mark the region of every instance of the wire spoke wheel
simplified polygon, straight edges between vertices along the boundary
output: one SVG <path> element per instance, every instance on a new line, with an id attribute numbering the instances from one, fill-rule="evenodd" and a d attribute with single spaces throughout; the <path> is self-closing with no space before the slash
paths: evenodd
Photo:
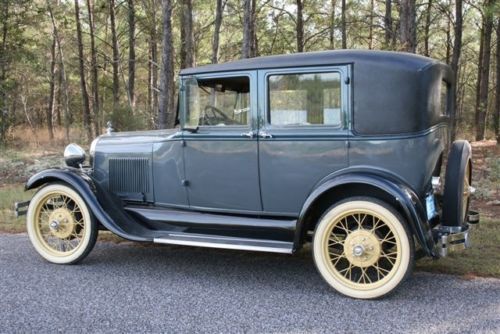
<path id="1" fill-rule="evenodd" d="M 315 233 L 313 249 L 316 264 L 320 272 L 330 285 L 342 293 L 357 298 L 375 298 L 390 292 L 406 276 L 413 250 L 405 228 L 401 223 L 401 219 L 385 205 L 376 201 L 347 201 L 336 206 L 325 214 L 318 225 Z"/>
<path id="2" fill-rule="evenodd" d="M 45 258 L 51 262 L 58 263 L 74 263 L 82 259 L 87 255 L 94 245 L 97 234 L 97 228 L 85 203 L 77 193 L 72 189 L 64 185 L 58 184 L 54 184 L 42 188 L 37 192 L 31 201 L 28 211 L 27 222 L 28 233 L 31 241 L 37 251 Z"/>

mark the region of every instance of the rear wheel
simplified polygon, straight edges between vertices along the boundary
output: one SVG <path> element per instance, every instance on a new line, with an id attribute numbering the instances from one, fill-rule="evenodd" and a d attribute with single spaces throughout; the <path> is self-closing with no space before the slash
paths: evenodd
<path id="1" fill-rule="evenodd" d="M 50 262 L 60 264 L 71 264 L 79 262 L 91 251 L 95 244 L 98 232 L 96 223 L 83 200 L 78 193 L 68 186 L 61 184 L 52 184 L 42 188 L 35 194 L 30 202 L 27 214 L 27 229 L 29 237 L 34 247 L 40 255 Z"/>
<path id="2" fill-rule="evenodd" d="M 399 285 L 411 271 L 414 259 L 414 247 L 412 238 L 399 214 L 391 207 L 383 202 L 370 198 L 364 197 L 347 199 L 335 205 L 324 214 L 317 226 L 313 241 L 313 256 L 318 270 L 327 283 L 339 292 L 350 297 L 364 299 L 370 299 L 380 297 L 390 292 Z"/>

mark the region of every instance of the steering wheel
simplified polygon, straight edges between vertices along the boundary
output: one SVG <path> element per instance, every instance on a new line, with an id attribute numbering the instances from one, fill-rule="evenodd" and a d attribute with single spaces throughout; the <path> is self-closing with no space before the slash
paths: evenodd
<path id="1" fill-rule="evenodd" d="M 218 121 L 218 120 L 222 120 L 225 124 L 233 124 L 232 120 L 219 109 L 217 107 L 210 105 L 206 105 L 204 109 L 204 114 L 203 118 L 205 122 L 209 125 L 217 125 Z M 207 112 L 209 109 L 213 117 L 207 117 Z"/>

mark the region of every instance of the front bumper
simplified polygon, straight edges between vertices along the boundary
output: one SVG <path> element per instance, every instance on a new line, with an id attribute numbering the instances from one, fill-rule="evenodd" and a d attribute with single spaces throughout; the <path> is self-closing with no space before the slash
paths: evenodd
<path id="1" fill-rule="evenodd" d="M 467 220 L 464 225 L 451 228 L 449 227 L 444 227 L 440 225 L 433 229 L 434 237 L 436 241 L 436 252 L 441 257 L 446 257 L 449 253 L 465 249 L 470 247 L 470 231 L 472 226 L 478 224 L 480 216 L 478 212 L 474 211 L 468 211 Z"/>
<path id="2" fill-rule="evenodd" d="M 14 206 L 14 209 L 16 218 L 22 216 L 22 215 L 26 215 L 28 207 L 30 203 L 30 201 L 25 201 L 23 202 L 16 202 Z"/>

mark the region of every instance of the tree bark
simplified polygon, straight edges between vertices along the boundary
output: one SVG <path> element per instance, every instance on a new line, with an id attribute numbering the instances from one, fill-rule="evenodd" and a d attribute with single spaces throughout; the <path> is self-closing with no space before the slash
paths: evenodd
<path id="1" fill-rule="evenodd" d="M 429 41 L 430 33 L 431 17 L 432 9 L 433 3 L 432 5 L 432 0 L 428 0 L 427 10 L 426 11 L 425 16 L 424 37 L 424 55 L 428 57 L 429 57 Z"/>
<path id="2" fill-rule="evenodd" d="M 181 35 L 180 60 L 181 68 L 186 68 L 194 66 L 194 42 L 193 25 L 192 4 L 192 0 L 181 0 L 181 7 L 180 26 Z"/>
<path id="3" fill-rule="evenodd" d="M 91 58 L 91 81 L 92 101 L 92 105 L 94 121 L 94 130 L 97 136 L 100 132 L 100 117 L 99 94 L 98 71 L 97 56 L 97 52 L 95 44 L 95 28 L 93 0 L 87 0 L 87 6 L 89 21 L 90 36 Z"/>
<path id="4" fill-rule="evenodd" d="M 70 120 L 69 97 L 69 93 L 68 82 L 65 68 L 64 59 L 64 55 L 62 47 L 61 42 L 53 12 L 50 4 L 50 0 L 47 0 L 46 2 L 53 29 L 53 31 L 57 44 L 57 48 L 59 57 L 60 65 L 60 74 L 61 84 L 60 89 L 63 88 L 64 92 L 64 117 L 65 137 L 65 141 L 69 143 L 69 134 Z"/>
<path id="5" fill-rule="evenodd" d="M 158 87 L 158 61 L 157 38 L 158 38 L 157 29 L 156 11 L 157 5 L 156 0 L 153 0 L 151 10 L 147 12 L 151 19 L 151 23 L 149 29 L 149 38 L 148 45 L 149 43 L 148 70 L 148 108 L 150 115 L 150 117 L 154 125 L 155 114 L 158 109 Z"/>
<path id="6" fill-rule="evenodd" d="M 452 56 L 451 67 L 455 76 L 455 82 L 453 94 L 452 120 L 451 139 L 452 143 L 456 136 L 456 131 L 459 120 L 461 113 L 458 107 L 457 101 L 458 101 L 459 64 L 462 45 L 463 14 L 462 11 L 462 0 L 455 0 L 455 14 L 454 37 L 453 52 Z"/>
<path id="7" fill-rule="evenodd" d="M 50 141 L 53 140 L 54 136 L 52 120 L 54 112 L 55 96 L 55 82 L 56 70 L 55 72 L 56 66 L 56 37 L 53 28 L 52 36 L 52 40 L 50 53 L 51 57 L 50 64 L 50 70 L 49 77 L 50 75 L 49 88 L 49 96 L 48 107 L 46 111 L 47 128 Z"/>
<path id="8" fill-rule="evenodd" d="M 174 99 L 174 80 L 173 57 L 173 45 L 171 19 L 172 11 L 172 4 L 171 0 L 162 0 L 163 22 L 163 35 L 162 58 L 162 69 L 160 77 L 160 87 L 159 110 L 159 128 L 170 128 L 174 126 L 175 122 Z"/>
<path id="9" fill-rule="evenodd" d="M 212 64 L 214 64 L 218 63 L 218 58 L 220 39 L 220 31 L 222 23 L 224 6 L 225 6 L 225 1 L 223 5 L 222 0 L 216 0 L 216 9 L 214 27 L 214 31 L 212 47 L 212 55 L 211 60 Z"/>
<path id="10" fill-rule="evenodd" d="M 347 49 L 347 37 L 346 10 L 346 0 L 342 0 L 341 3 L 341 25 L 342 45 L 342 49 Z"/>
<path id="11" fill-rule="evenodd" d="M 385 0 L 385 6 L 384 27 L 384 48 L 389 50 L 393 39 L 393 29 L 392 8 L 392 0 Z"/>
<path id="12" fill-rule="evenodd" d="M 371 50 L 373 49 L 373 24 L 375 12 L 374 14 L 374 0 L 371 0 L 370 3 L 370 9 L 369 28 L 369 43 L 368 47 L 370 51 Z"/>
<path id="13" fill-rule="evenodd" d="M 479 82 L 479 103 L 477 103 L 476 116 L 476 141 L 483 140 L 485 136 L 487 108 L 488 106 L 489 84 L 490 58 L 491 54 L 491 48 L 490 48 L 493 25 L 493 17 L 492 8 L 493 2 L 490 0 L 485 4 L 484 17 L 484 38 L 482 52 L 480 56 L 482 60 L 481 62 Z"/>
<path id="14" fill-rule="evenodd" d="M 331 3 L 330 25 L 329 38 L 330 45 L 330 49 L 335 49 L 335 14 L 336 4 L 336 0 L 332 0 Z"/>
<path id="15" fill-rule="evenodd" d="M 134 2 L 133 0 L 128 0 L 128 9 L 129 41 L 129 49 L 128 72 L 128 92 L 131 109 L 135 109 L 136 100 L 135 93 L 135 76 L 136 72 L 135 68 L 136 60 L 135 48 L 136 44 L 135 31 L 135 22 L 136 18 Z"/>
<path id="16" fill-rule="evenodd" d="M 116 113 L 119 107 L 119 66 L 120 58 L 118 42 L 116 27 L 115 8 L 115 0 L 109 0 L 110 21 L 110 25 L 112 41 L 112 49 L 113 59 L 112 63 L 113 73 L 113 81 L 112 85 L 113 97 L 113 109 Z"/>
<path id="17" fill-rule="evenodd" d="M 252 20 L 251 16 L 252 11 L 251 4 L 252 4 L 251 0 L 243 0 L 243 33 L 242 54 L 242 58 L 251 58 L 251 47 L 252 31 L 251 26 Z"/>
<path id="18" fill-rule="evenodd" d="M 406 52 L 415 53 L 416 49 L 416 7 L 415 0 L 400 0 L 400 38 L 401 50 Z"/>
<path id="19" fill-rule="evenodd" d="M 2 42 L 0 45 L 0 113 L 1 117 L 0 122 L 0 144 L 5 143 L 6 138 L 7 124 L 7 118 L 8 114 L 7 110 L 7 105 L 5 89 L 5 83 L 7 74 L 6 63 L 7 63 L 6 54 L 7 37 L 8 31 L 9 9 L 9 1 L 4 1 L 2 11 Z"/>
<path id="20" fill-rule="evenodd" d="M 296 26 L 296 36 L 297 48 L 297 52 L 303 52 L 304 50 L 304 32 L 303 11 L 303 1 L 301 0 L 296 0 L 297 11 Z"/>
<path id="21" fill-rule="evenodd" d="M 495 137 L 497 141 L 497 145 L 500 145 L 500 19 L 497 19 L 496 32 L 496 37 L 497 41 L 496 46 L 496 98 L 495 102 L 494 121 L 494 127 Z"/>
<path id="22" fill-rule="evenodd" d="M 80 80 L 81 89 L 83 106 L 83 123 L 87 137 L 88 142 L 92 141 L 92 131 L 91 126 L 90 113 L 89 98 L 86 85 L 85 72 L 84 63 L 83 44 L 80 17 L 78 0 L 75 0 L 75 19 L 77 34 L 77 39 L 79 60 Z"/>

